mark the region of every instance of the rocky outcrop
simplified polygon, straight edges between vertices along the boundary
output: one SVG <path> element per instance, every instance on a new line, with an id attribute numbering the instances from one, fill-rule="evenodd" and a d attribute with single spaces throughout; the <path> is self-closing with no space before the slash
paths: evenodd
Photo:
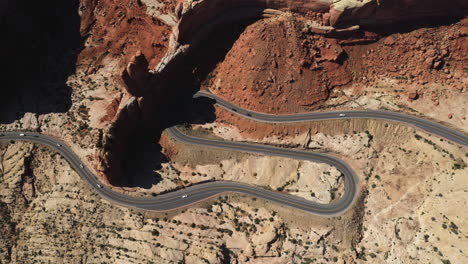
<path id="1" fill-rule="evenodd" d="M 330 11 L 330 18 L 331 24 L 350 23 L 358 24 L 368 26 L 380 26 L 388 24 L 412 21 L 421 21 L 426 19 L 445 18 L 452 18 L 466 16 L 468 5 L 464 0 L 450 0 L 446 1 L 430 0 L 363 0 L 341 0 L 339 1 L 334 1 Z"/>
<path id="2" fill-rule="evenodd" d="M 408 95 L 408 100 L 412 101 L 418 99 L 419 96 L 417 91 L 410 91 L 409 93 L 408 91 L 407 97 Z"/>
<path id="3" fill-rule="evenodd" d="M 297 1 L 281 0 L 276 0 L 272 1 L 266 0 L 211 0 L 197 1 L 189 0 L 181 4 L 178 24 L 176 33 L 177 39 L 180 43 L 186 43 L 201 30 L 203 26 L 208 25 L 223 15 L 227 16 L 245 18 L 245 13 L 260 9 L 275 9 L 285 11 L 290 11 L 304 15 L 308 13 L 317 12 L 326 12 L 331 4 L 331 0 L 315 0 L 307 1 L 301 0 Z"/>
<path id="4" fill-rule="evenodd" d="M 428 18 L 443 17 L 456 17 L 465 16 L 468 6 L 467 1 L 459 0 L 440 1 L 436 0 L 399 0 L 395 1 L 383 0 L 291 0 L 205 0 L 201 1 L 195 0 L 188 0 L 178 5 L 176 14 L 179 19 L 176 34 L 180 43 L 186 43 L 188 39 L 196 33 L 203 25 L 208 25 L 218 17 L 231 10 L 242 9 L 267 8 L 293 12 L 314 20 L 325 26 L 330 26 L 338 28 L 348 27 L 350 24 L 357 25 L 370 25 L 375 26 L 414 20 L 420 20 Z M 229 14 L 236 16 L 242 16 L 243 12 Z"/>
<path id="5" fill-rule="evenodd" d="M 133 56 L 128 64 L 122 72 L 121 76 L 129 93 L 134 96 L 142 96 L 146 91 L 147 93 L 149 75 L 148 62 L 142 52 L 138 51 L 136 55 Z"/>
<path id="6" fill-rule="evenodd" d="M 310 35 L 305 22 L 289 14 L 283 14 L 275 17 L 264 19 L 246 27 L 227 53 L 223 61 L 217 64 L 210 74 L 210 78 L 202 84 L 202 89 L 210 90 L 216 94 L 246 108 L 261 112 L 272 112 L 281 113 L 299 111 L 304 107 L 317 107 L 327 99 L 331 90 L 351 82 L 351 75 L 345 71 L 340 66 L 345 55 L 344 51 L 336 40 L 324 38 L 320 35 Z M 251 43 L 257 43 L 254 47 Z"/>
<path id="7" fill-rule="evenodd" d="M 108 129 L 105 154 L 103 162 L 107 166 L 121 166 L 123 154 L 110 154 L 116 152 L 125 152 L 129 137 L 136 127 L 150 120 L 157 120 L 159 114 L 175 97 L 190 95 L 187 87 L 193 84 L 173 85 L 187 77 L 181 77 L 181 69 L 196 69 L 203 60 L 194 61 L 188 66 L 187 60 L 206 44 L 206 38 L 222 25 L 231 24 L 238 20 L 253 20 L 267 16 L 276 16 L 285 12 L 296 13 L 290 17 L 308 22 L 291 26 L 290 20 L 284 24 L 291 29 L 284 40 L 292 57 L 276 57 L 271 61 L 264 61 L 269 67 L 256 67 L 260 57 L 266 54 L 253 52 L 241 66 L 237 60 L 223 62 L 218 67 L 218 78 L 208 81 L 215 85 L 231 85 L 227 91 L 239 93 L 244 95 L 232 94 L 233 98 L 248 100 L 263 96 L 266 103 L 254 109 L 269 112 L 298 111 L 299 109 L 287 109 L 288 104 L 284 101 L 295 102 L 305 107 L 318 107 L 329 98 L 331 89 L 345 85 L 360 75 L 341 66 L 349 54 L 342 46 L 343 36 L 338 39 L 324 38 L 315 36 L 310 39 L 302 39 L 303 35 L 346 31 L 355 32 L 362 26 L 383 24 L 446 15 L 457 15 L 464 11 L 466 3 L 456 0 L 452 0 L 442 6 L 439 1 L 395 1 L 397 2 L 370 0 L 361 1 L 349 0 L 332 1 L 328 0 L 299 0 L 291 1 L 277 0 L 273 1 L 259 0 L 207 0 L 197 1 L 187 0 L 174 7 L 173 14 L 167 15 L 166 20 L 150 19 L 147 14 L 161 14 L 158 4 L 146 1 L 150 10 L 145 10 L 145 6 L 131 1 L 126 6 L 120 5 L 101 16 L 95 16 L 90 10 L 102 10 L 103 6 L 92 1 L 84 1 L 81 8 L 83 20 L 82 35 L 93 34 L 93 40 L 87 42 L 91 45 L 81 55 L 88 58 L 108 47 L 112 55 L 124 54 L 120 74 L 125 88 L 129 95 L 124 95 L 113 120 L 112 129 Z M 431 68 L 441 69 L 447 56 L 442 53 L 427 58 Z M 246 65 L 251 68 L 248 77 L 232 73 Z M 355 34 L 368 41 L 377 39 L 377 35 L 360 32 Z M 274 37 L 263 36 L 260 31 L 257 37 L 267 39 L 273 43 L 282 38 L 270 33 Z M 95 26 L 110 20 L 114 27 L 108 30 Z M 168 26 L 160 21 L 173 21 L 169 17 L 178 18 L 177 24 L 171 23 L 171 35 Z M 303 89 L 297 87 L 311 87 L 300 93 L 289 93 L 288 90 Z M 389 40 L 385 43 L 390 47 L 396 44 Z M 107 168 L 117 173 L 121 168 Z M 116 41 L 111 39 L 123 35 L 122 39 Z M 276 102 L 273 106 L 269 105 L 268 100 Z M 276 48 L 266 48 L 272 52 Z M 277 90 L 264 88 L 271 86 Z M 275 57 L 271 53 L 267 58 Z M 117 147 L 110 146 L 117 143 Z"/>
<path id="8" fill-rule="evenodd" d="M 169 17 L 171 3 L 160 4 L 154 2 L 150 7 L 156 12 L 150 12 L 145 4 L 140 1 L 131 0 L 117 1 L 103 1 L 81 0 L 79 12 L 81 17 L 81 34 L 86 37 L 86 48 L 80 53 L 78 67 L 80 72 L 84 72 L 86 77 L 82 78 L 80 85 L 90 85 L 86 79 L 91 76 L 99 87 L 96 95 L 90 97 L 95 101 L 99 100 L 101 104 L 93 113 L 97 112 L 101 114 L 97 122 L 103 129 L 103 148 L 93 155 L 95 170 L 105 176 L 110 183 L 122 184 L 122 165 L 125 155 L 129 138 L 139 125 L 153 115 L 164 98 L 158 94 L 160 90 L 155 86 L 150 86 L 152 76 L 149 72 L 149 68 L 154 68 L 159 63 L 166 53 L 169 45 L 170 27 L 166 22 L 155 15 Z M 98 80 L 99 76 L 106 76 L 103 80 Z M 76 87 L 78 91 L 83 90 Z M 162 101 L 154 100 L 156 98 Z"/>

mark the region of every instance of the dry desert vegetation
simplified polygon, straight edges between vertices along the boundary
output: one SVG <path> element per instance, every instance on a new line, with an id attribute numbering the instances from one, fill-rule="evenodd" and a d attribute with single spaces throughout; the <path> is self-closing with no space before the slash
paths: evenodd
<path id="1" fill-rule="evenodd" d="M 17 142 L 1 145 L 1 179 L 2 227 L 1 258 L 16 263 L 61 262 L 76 263 L 82 261 L 89 263 L 267 263 L 363 263 L 367 261 L 374 263 L 462 263 L 466 261 L 467 237 L 466 207 L 468 187 L 466 176 L 466 153 L 453 144 L 403 126 L 372 121 L 341 124 L 345 130 L 367 125 L 370 138 L 365 132 L 348 135 L 337 132 L 323 133 L 284 142 L 298 142 L 302 148 L 332 152 L 345 158 L 357 170 L 361 172 L 360 195 L 354 207 L 342 216 L 322 218 L 250 197 L 230 194 L 174 212 L 164 213 L 141 212 L 112 205 L 103 200 L 86 185 L 61 156 L 42 146 Z M 286 191 L 320 202 L 329 202 L 340 175 L 332 168 L 316 164 L 262 156 L 240 155 L 231 158 L 224 153 L 180 145 L 186 152 L 180 151 L 169 164 L 162 166 L 166 177 L 171 169 L 180 171 L 179 176 L 169 177 L 163 181 L 201 181 L 206 173 L 211 177 L 249 182 L 273 188 L 283 187 Z M 183 159 L 188 159 L 195 164 L 179 165 Z M 277 183 L 287 182 L 286 187 Z M 390 133 L 398 136 L 386 137 Z M 271 180 L 264 180 L 267 174 Z"/>

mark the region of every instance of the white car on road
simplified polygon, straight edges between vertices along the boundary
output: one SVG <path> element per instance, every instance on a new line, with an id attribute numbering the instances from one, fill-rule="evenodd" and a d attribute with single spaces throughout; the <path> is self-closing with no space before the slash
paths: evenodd
<path id="1" fill-rule="evenodd" d="M 339 114 L 339 117 L 345 117 L 347 115 L 345 114 L 341 113 L 343 114 Z"/>
<path id="2" fill-rule="evenodd" d="M 187 197 L 189 195 L 182 195 L 181 198 L 183 199 Z"/>
<path id="3" fill-rule="evenodd" d="M 19 136 L 25 136 L 25 134 L 24 133 L 20 133 Z"/>

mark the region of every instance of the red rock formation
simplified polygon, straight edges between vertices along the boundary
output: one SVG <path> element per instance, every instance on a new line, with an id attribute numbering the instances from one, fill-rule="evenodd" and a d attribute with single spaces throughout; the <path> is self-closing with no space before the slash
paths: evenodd
<path id="1" fill-rule="evenodd" d="M 122 160 L 125 155 L 129 136 L 141 121 L 142 116 L 138 100 L 129 98 L 133 96 L 143 96 L 147 91 L 147 84 L 149 77 L 148 68 L 154 68 L 164 56 L 169 45 L 170 27 L 146 13 L 146 7 L 140 0 L 124 0 L 118 1 L 104 0 L 100 1 L 88 0 L 81 0 L 80 8 L 81 24 L 80 30 L 82 35 L 87 38 L 87 47 L 79 54 L 78 66 L 88 68 L 87 72 L 91 72 L 100 67 L 106 57 L 119 62 L 120 68 L 113 74 L 118 79 L 123 79 L 121 88 L 124 95 L 114 99 L 106 109 L 106 114 L 101 121 L 108 122 L 104 140 L 104 148 L 95 161 L 100 163 L 96 165 L 97 170 L 106 175 L 111 183 L 117 183 L 122 180 L 122 170 L 121 166 Z M 120 109 L 119 109 L 119 105 L 126 105 Z"/>
<path id="2" fill-rule="evenodd" d="M 373 43 L 348 46 L 346 42 L 317 35 L 310 37 L 295 33 L 298 28 L 302 28 L 302 20 L 290 20 L 272 19 L 249 26 L 235 43 L 222 62 L 218 64 L 211 76 L 210 81 L 203 84 L 206 88 L 239 105 L 257 111 L 279 113 L 305 111 L 322 106 L 320 98 L 326 98 L 331 89 L 338 90 L 349 83 L 355 86 L 376 86 L 384 79 L 391 80 L 387 83 L 396 83 L 398 87 L 409 100 L 415 100 L 422 97 L 424 92 L 423 84 L 430 83 L 449 84 L 449 87 L 457 88 L 464 87 L 463 67 L 467 62 L 466 56 L 462 60 L 464 48 L 459 39 L 467 38 L 459 33 L 464 31 L 465 25 L 461 22 L 456 24 L 434 28 L 422 28 L 406 33 L 394 34 Z M 428 58 L 434 61 L 444 61 L 437 69 L 424 67 L 424 61 Z M 439 99 L 434 95 L 433 100 L 434 105 L 438 105 Z M 230 119 L 229 117 L 217 115 L 218 120 Z M 283 27 L 288 34 L 280 33 Z M 315 103 L 305 104 L 306 100 Z M 296 23 L 296 27 L 287 26 Z M 280 83 L 281 89 L 276 88 Z"/>
<path id="3" fill-rule="evenodd" d="M 130 61 L 123 71 L 121 75 L 126 87 L 127 91 L 134 96 L 142 96 L 147 90 L 148 80 L 149 76 L 148 67 L 148 63 L 144 55 L 139 50 L 136 55 L 131 58 Z"/>
<path id="4" fill-rule="evenodd" d="M 247 27 L 234 44 L 223 60 L 210 75 L 211 79 L 204 84 L 205 89 L 210 89 L 214 92 L 240 105 L 257 111 L 279 113 L 301 111 L 306 106 L 317 106 L 328 98 L 330 89 L 346 84 L 351 81 L 350 75 L 340 67 L 340 59 L 344 51 L 335 39 L 327 39 L 318 35 L 306 37 L 302 34 L 303 21 L 298 20 L 292 16 L 286 15 L 281 17 L 260 21 Z"/>
<path id="5" fill-rule="evenodd" d="M 427 18 L 432 19 L 439 17 L 461 17 L 467 14 L 468 2 L 464 0 L 449 0 L 445 1 L 433 0 L 365 0 L 361 1 L 357 0 L 342 1 L 320 0 L 205 0 L 201 1 L 197 0 L 188 0 L 184 2 L 183 9 L 180 5 L 177 10 L 178 17 L 180 17 L 177 33 L 178 40 L 182 43 L 187 43 L 191 37 L 205 25 L 210 25 L 218 17 L 230 10 L 234 10 L 237 8 L 268 8 L 297 13 L 321 23 L 325 26 L 330 25 L 339 28 L 346 27 L 350 24 L 359 25 L 370 25 L 375 26 L 396 23 L 411 21 L 422 20 Z M 243 16 L 242 12 L 239 12 L 238 16 Z M 316 19 L 320 13 L 321 19 Z M 235 16 L 232 12 L 230 15 Z"/>
<path id="6" fill-rule="evenodd" d="M 383 78 L 391 78 L 402 84 L 403 87 L 408 87 L 414 90 L 414 84 L 420 85 L 427 83 L 450 83 L 451 87 L 458 88 L 463 86 L 463 81 L 461 77 L 463 74 L 463 65 L 466 64 L 466 55 L 463 60 L 460 56 L 464 51 L 462 42 L 466 42 L 466 37 L 459 34 L 464 31 L 466 27 L 461 22 L 456 24 L 434 28 L 421 28 L 405 33 L 391 35 L 374 43 L 349 46 L 342 46 L 349 57 L 346 62 L 346 66 L 350 71 L 354 71 L 355 81 L 361 80 L 365 77 L 368 82 L 377 82 Z M 446 79 L 451 74 L 452 78 Z"/>
<path id="7" fill-rule="evenodd" d="M 287 11 L 291 11 L 305 15 L 305 14 L 313 12 L 326 12 L 329 8 L 331 1 L 329 0 L 205 0 L 201 1 L 193 0 L 184 1 L 184 8 L 182 9 L 179 24 L 177 29 L 178 39 L 181 43 L 187 42 L 191 37 L 199 31 L 202 26 L 209 24 L 224 13 L 230 10 L 234 10 L 238 8 L 244 8 L 244 11 L 237 14 L 230 14 L 233 15 L 242 16 L 246 8 L 269 8 Z"/>
<path id="8" fill-rule="evenodd" d="M 328 98 L 331 89 L 345 85 L 352 80 L 368 83 L 383 77 L 403 77 L 416 81 L 439 80 L 445 75 L 446 61 L 450 61 L 451 80 L 456 88 L 461 86 L 458 82 L 466 58 L 460 51 L 466 50 L 466 28 L 462 26 L 448 27 L 443 31 L 420 30 L 403 35 L 391 36 L 380 42 L 362 45 L 358 42 L 378 39 L 377 34 L 357 30 L 353 25 L 375 25 L 442 16 L 456 16 L 466 13 L 466 1 L 458 0 L 437 1 L 433 0 L 374 0 L 354 1 L 356 5 L 340 6 L 340 2 L 327 0 L 188 0 L 174 8 L 177 0 L 171 1 L 179 24 L 172 29 L 173 43 L 168 42 L 171 29 L 160 21 L 146 14 L 146 7 L 138 0 L 109 1 L 82 0 L 80 11 L 82 18 L 81 33 L 88 37 L 87 48 L 80 54 L 80 63 L 97 67 L 104 56 L 120 57 L 122 80 L 128 93 L 139 98 L 123 99 L 121 104 L 126 106 L 118 110 L 111 122 L 102 161 L 106 173 L 113 183 L 121 177 L 120 164 L 124 156 L 129 135 L 142 123 L 158 114 L 163 104 L 180 95 L 170 84 L 188 53 L 198 52 L 195 48 L 184 44 L 200 43 L 218 23 L 232 23 L 233 18 L 250 18 L 260 15 L 264 7 L 294 12 L 315 21 L 314 27 L 321 29 L 305 32 L 300 18 L 277 20 L 273 23 L 263 21 L 248 27 L 223 61 L 212 72 L 213 78 L 204 85 L 222 88 L 215 90 L 234 102 L 255 110 L 267 112 L 292 112 L 317 107 Z M 335 39 L 311 33 L 343 32 L 343 28 L 350 32 L 349 39 L 342 37 Z M 448 36 L 454 36 L 455 32 L 460 35 L 447 42 L 439 41 Z M 154 74 L 149 74 L 146 69 L 155 67 L 162 60 Z M 429 69 L 440 70 L 429 73 Z"/>

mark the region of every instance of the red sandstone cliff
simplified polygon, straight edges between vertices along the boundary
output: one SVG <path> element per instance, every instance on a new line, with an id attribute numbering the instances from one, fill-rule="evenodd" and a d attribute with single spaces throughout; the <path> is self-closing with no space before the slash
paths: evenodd
<path id="1" fill-rule="evenodd" d="M 295 14 L 288 18 L 274 22 L 262 22 L 251 26 L 233 46 L 225 61 L 216 67 L 211 75 L 221 78 L 223 87 L 219 92 L 232 100 L 250 100 L 259 96 L 266 98 L 263 106 L 248 104 L 254 109 L 271 112 L 298 111 L 297 105 L 318 106 L 329 97 L 331 89 L 344 85 L 356 79 L 346 65 L 357 67 L 369 67 L 360 60 L 347 60 L 348 55 L 357 58 L 367 52 L 366 47 L 349 49 L 342 46 L 361 42 L 379 40 L 379 34 L 358 29 L 371 26 L 377 28 L 397 22 L 414 21 L 420 22 L 425 19 L 464 16 L 467 9 L 466 1 L 456 0 L 442 1 L 402 0 L 397 1 L 371 0 L 360 1 L 354 0 L 343 1 L 317 0 L 288 1 L 280 0 L 205 0 L 201 1 L 169 2 L 167 8 L 179 21 L 173 28 L 146 13 L 146 6 L 140 1 L 129 0 L 116 2 L 83 0 L 80 7 L 82 35 L 88 37 L 87 46 L 80 56 L 82 65 L 93 61 L 88 71 L 93 71 L 93 67 L 99 67 L 100 57 L 95 54 L 107 53 L 114 58 L 119 58 L 120 68 L 115 75 L 122 80 L 123 98 L 115 116 L 108 125 L 101 168 L 113 182 L 120 178 L 120 166 L 129 136 L 141 123 L 153 119 L 169 100 L 181 94 L 169 84 L 177 78 L 178 72 L 190 54 L 197 53 L 197 45 L 203 45 L 203 41 L 212 31 L 225 23 L 232 23 L 238 20 L 259 18 L 266 14 L 270 16 L 278 14 L 264 8 L 289 11 Z M 438 53 L 431 60 L 431 68 L 437 68 L 436 62 L 443 60 L 446 56 Z M 218 81 L 215 77 L 204 84 L 215 87 Z M 314 32 L 331 33 L 338 31 L 339 35 L 313 35 Z M 344 27 L 351 31 L 348 35 L 339 33 Z"/>

